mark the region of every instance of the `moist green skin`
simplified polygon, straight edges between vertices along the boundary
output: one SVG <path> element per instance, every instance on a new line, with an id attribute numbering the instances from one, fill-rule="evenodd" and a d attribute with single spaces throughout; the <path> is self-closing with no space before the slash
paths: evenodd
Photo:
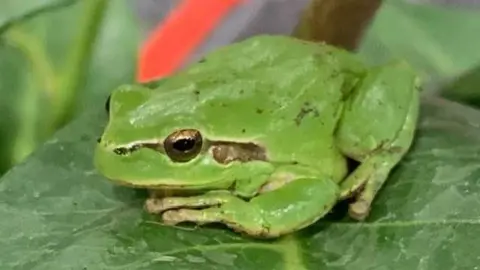
<path id="1" fill-rule="evenodd" d="M 188 221 L 200 223 L 221 222 L 237 231 L 258 237 L 276 237 L 304 228 L 324 216 L 338 200 L 346 198 L 363 187 L 351 207 L 350 215 L 359 220 L 366 218 L 373 200 L 393 168 L 409 149 L 413 139 L 419 108 L 419 85 L 417 76 L 405 62 L 397 61 L 371 68 L 365 65 L 351 53 L 328 45 L 311 43 L 284 36 L 259 36 L 218 49 L 187 69 L 156 83 L 155 89 L 134 85 L 122 86 L 112 92 L 110 103 L 110 118 L 95 153 L 95 164 L 100 173 L 117 183 L 142 188 L 165 190 L 197 190 L 201 195 L 183 197 L 151 198 L 146 203 L 147 211 L 161 214 L 165 223 L 172 224 Z M 198 155 L 187 162 L 174 162 L 165 149 L 164 140 L 171 134 L 184 128 L 199 131 L 203 140 Z M 361 164 L 352 172 L 347 171 L 347 157 L 357 160 Z M 117 151 L 134 147 L 135 151 Z"/>

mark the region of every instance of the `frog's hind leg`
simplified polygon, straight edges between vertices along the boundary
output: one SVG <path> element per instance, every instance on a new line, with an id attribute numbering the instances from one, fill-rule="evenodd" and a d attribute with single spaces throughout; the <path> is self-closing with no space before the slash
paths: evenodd
<path id="1" fill-rule="evenodd" d="M 412 143 L 419 110 L 419 99 L 418 82 L 415 75 L 409 67 L 403 62 L 394 62 L 388 65 L 377 68 L 365 78 L 346 103 L 344 113 L 336 134 L 337 144 L 343 153 L 351 158 L 360 162 L 359 166 L 341 183 L 341 198 L 347 198 L 356 193 L 356 200 L 350 205 L 349 212 L 350 216 L 358 220 L 364 220 L 370 212 L 371 204 L 377 193 L 385 183 L 391 171 L 398 163 L 409 149 Z"/>
<path id="2" fill-rule="evenodd" d="M 150 212 L 160 212 L 164 210 L 162 217 L 164 222 L 171 225 L 183 222 L 193 222 L 198 224 L 213 223 L 222 223 L 238 232 L 261 238 L 274 238 L 301 229 L 311 224 L 329 212 L 336 202 L 338 197 L 339 191 L 338 185 L 330 179 L 319 180 L 321 179 L 302 178 L 292 181 L 277 189 L 259 195 L 248 201 L 241 199 L 228 192 L 213 192 L 198 196 L 166 198 L 156 202 L 157 206 L 151 204 L 154 202 L 150 200 Z M 190 209 L 201 207 L 210 206 L 203 209 Z"/>

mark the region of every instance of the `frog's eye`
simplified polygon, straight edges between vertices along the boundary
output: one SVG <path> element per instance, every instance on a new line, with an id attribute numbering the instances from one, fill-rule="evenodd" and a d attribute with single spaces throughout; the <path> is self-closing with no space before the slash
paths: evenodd
<path id="1" fill-rule="evenodd" d="M 182 130 L 176 131 L 169 135 L 164 141 L 164 148 L 166 153 L 170 159 L 176 162 L 187 162 L 192 159 L 196 157 L 200 152 L 202 148 L 203 139 L 199 131 L 191 129 L 186 129 Z"/>

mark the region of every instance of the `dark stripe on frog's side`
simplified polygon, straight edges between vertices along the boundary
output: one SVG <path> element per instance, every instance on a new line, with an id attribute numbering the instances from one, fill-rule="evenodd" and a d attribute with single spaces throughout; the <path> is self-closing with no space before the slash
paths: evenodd
<path id="1" fill-rule="evenodd" d="M 213 157 L 219 164 L 227 164 L 234 161 L 246 162 L 258 160 L 263 161 L 267 161 L 267 154 L 265 149 L 257 144 L 251 143 L 220 141 L 213 141 L 205 140 L 201 154 L 205 154 L 211 149 Z M 155 143 L 147 142 L 145 143 L 139 143 L 129 147 L 116 148 L 114 152 L 119 155 L 127 155 L 142 148 L 148 148 L 163 154 L 166 154 L 163 143 Z"/>
<path id="2" fill-rule="evenodd" d="M 257 144 L 251 143 L 225 142 L 227 141 L 210 141 L 210 147 L 208 147 L 212 149 L 213 158 L 218 162 L 222 164 L 227 164 L 231 162 L 236 161 L 247 162 L 256 160 L 265 161 L 267 160 L 267 155 L 265 149 Z"/>
<path id="3" fill-rule="evenodd" d="M 164 148 L 162 143 L 155 143 L 147 142 L 145 143 L 140 143 L 133 145 L 130 147 L 120 147 L 113 150 L 115 154 L 120 155 L 127 155 L 142 148 L 149 148 L 156 151 L 161 153 L 165 153 Z"/>

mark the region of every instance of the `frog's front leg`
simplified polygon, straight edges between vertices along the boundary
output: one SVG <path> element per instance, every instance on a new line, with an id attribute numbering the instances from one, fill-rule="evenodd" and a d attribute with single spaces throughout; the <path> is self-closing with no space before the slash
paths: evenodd
<path id="1" fill-rule="evenodd" d="M 146 200 L 145 207 L 148 212 L 157 214 L 165 211 L 166 210 L 186 207 L 191 208 L 201 208 L 214 206 L 218 206 L 226 203 L 232 200 L 236 200 L 239 199 L 228 191 L 212 191 L 205 194 L 197 196 L 181 197 L 168 197 L 158 198 L 154 196 Z"/>
<path id="2" fill-rule="evenodd" d="M 346 103 L 346 107 L 337 132 L 337 143 L 344 154 L 360 162 L 360 165 L 341 183 L 341 197 L 345 199 L 359 190 L 355 202 L 350 205 L 349 213 L 352 218 L 362 220 L 368 216 L 372 202 L 388 177 L 391 171 L 399 162 L 411 146 L 418 116 L 419 106 L 419 87 L 417 77 L 409 67 L 403 62 L 395 62 L 388 65 L 377 68 L 365 78 Z"/>
<path id="3" fill-rule="evenodd" d="M 183 222 L 192 222 L 200 224 L 211 223 L 222 223 L 235 230 L 254 236 L 266 238 L 277 237 L 310 225 L 330 211 L 337 200 L 339 192 L 338 185 L 329 179 L 302 178 L 294 180 L 275 190 L 260 194 L 248 201 L 238 197 L 228 192 L 210 192 L 200 196 L 153 199 L 147 202 L 147 209 L 152 212 L 157 213 L 164 211 L 162 217 L 163 221 L 168 224 L 175 224 Z M 204 209 L 190 209 L 198 207 L 208 207 Z"/>
<path id="4" fill-rule="evenodd" d="M 162 213 L 162 219 L 165 224 L 173 225 L 184 222 L 193 222 L 198 224 L 215 223 L 223 223 L 237 231 L 245 232 L 248 234 L 258 235 L 263 234 L 266 230 L 266 224 L 257 208 L 249 203 L 227 191 L 213 191 L 199 196 L 181 197 L 169 197 L 161 199 L 149 199 L 146 203 L 146 208 L 149 213 Z M 191 208 L 205 208 L 197 210 Z"/>

